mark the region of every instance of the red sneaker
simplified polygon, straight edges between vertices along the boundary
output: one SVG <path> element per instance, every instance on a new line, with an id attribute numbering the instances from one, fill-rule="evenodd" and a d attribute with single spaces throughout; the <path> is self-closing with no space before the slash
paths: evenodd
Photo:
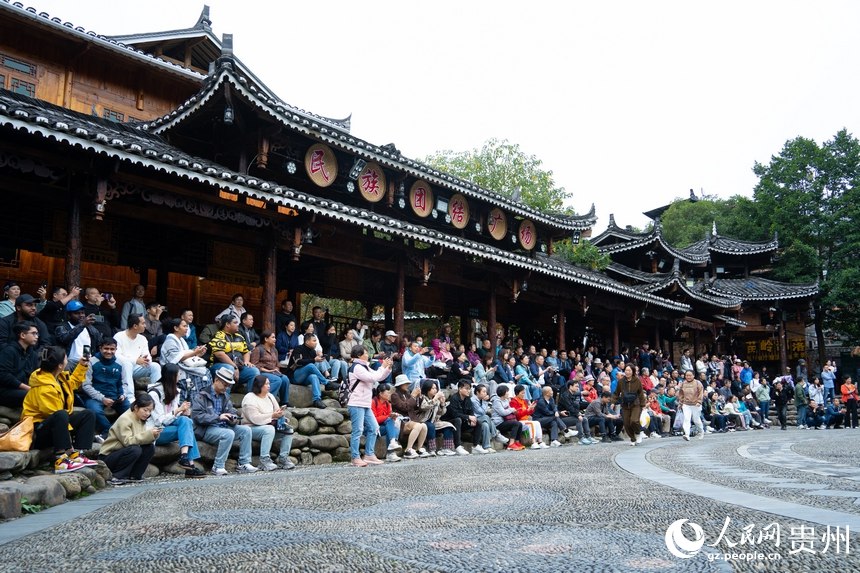
<path id="1" fill-rule="evenodd" d="M 91 460 L 84 456 L 82 452 L 78 451 L 74 451 L 69 457 L 72 461 L 82 465 L 83 466 L 97 466 L 99 462 Z"/>

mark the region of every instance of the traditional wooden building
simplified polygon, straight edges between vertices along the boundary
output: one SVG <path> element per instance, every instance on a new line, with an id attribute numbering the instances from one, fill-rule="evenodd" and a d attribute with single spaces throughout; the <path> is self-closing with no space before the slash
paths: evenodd
<path id="1" fill-rule="evenodd" d="M 207 8 L 191 29 L 109 38 L 4 0 L 0 4 L 0 191 L 6 208 L 0 214 L 2 278 L 16 278 L 27 292 L 46 279 L 52 284 L 95 285 L 124 301 L 134 283 L 149 285 L 148 296 L 166 302 L 171 310 L 190 306 L 204 323 L 227 303 L 232 292 L 244 291 L 249 309 L 263 315 L 258 325 L 272 325 L 276 300 L 306 292 L 385 305 L 388 325 L 402 332 L 405 310 L 460 317 L 464 339 L 480 331 L 494 332 L 497 322 L 519 325 L 523 332 L 542 333 L 563 348 L 569 338 L 579 339 L 591 322 L 603 325 L 601 335 L 616 347 L 640 312 L 667 325 L 690 312 L 690 304 L 552 258 L 553 244 L 562 238 L 587 236 L 596 220 L 594 211 L 577 216 L 541 212 L 406 157 L 393 144 L 377 145 L 352 135 L 349 120 L 327 118 L 293 107 L 277 97 L 233 53 L 231 36 L 214 37 Z"/>
<path id="2" fill-rule="evenodd" d="M 611 215 L 609 227 L 592 241 L 614 261 L 607 269 L 609 274 L 639 290 L 689 304 L 692 311 L 668 325 L 657 324 L 657 330 L 672 340 L 675 357 L 686 347 L 695 348 L 697 353 L 703 351 L 738 354 L 758 364 L 785 365 L 791 360 L 806 358 L 805 332 L 810 302 L 818 291 L 818 284 L 794 284 L 775 281 L 764 277 L 778 253 L 778 238 L 760 242 L 749 242 L 719 235 L 715 223 L 711 232 L 703 239 L 685 248 L 672 247 L 664 238 L 662 224 L 658 215 L 649 231 L 635 232 L 619 227 Z"/>

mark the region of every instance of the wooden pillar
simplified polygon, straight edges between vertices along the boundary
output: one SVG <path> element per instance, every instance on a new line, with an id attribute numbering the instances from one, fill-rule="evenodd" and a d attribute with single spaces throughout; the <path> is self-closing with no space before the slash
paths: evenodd
<path id="1" fill-rule="evenodd" d="M 163 261 L 159 263 L 156 274 L 156 299 L 162 306 L 167 306 L 168 289 L 169 281 L 169 274 L 166 265 Z"/>
<path id="2" fill-rule="evenodd" d="M 496 319 L 497 321 L 496 297 L 494 285 L 491 281 L 488 303 L 487 326 L 487 333 L 494 351 L 497 345 L 496 328 L 497 330 Z"/>
<path id="3" fill-rule="evenodd" d="M 460 319 L 460 336 L 459 343 L 464 345 L 467 351 L 473 339 L 473 335 L 471 325 L 472 325 L 472 321 L 469 315 L 469 309 L 468 305 L 464 304 L 461 306 Z"/>
<path id="4" fill-rule="evenodd" d="M 397 264 L 397 282 L 395 292 L 394 315 L 394 329 L 401 337 L 405 331 L 405 272 L 406 274 L 405 262 L 400 258 Z"/>
<path id="5" fill-rule="evenodd" d="M 662 350 L 661 342 L 660 337 L 660 333 L 659 320 L 655 322 L 654 329 L 654 342 L 652 348 L 658 351 Z"/>
<path id="6" fill-rule="evenodd" d="M 82 250 L 81 227 L 81 195 L 75 190 L 71 190 L 71 199 L 68 218 L 67 254 L 65 268 L 65 282 L 66 288 L 70 290 L 75 286 L 81 286 L 81 260 Z"/>
<path id="7" fill-rule="evenodd" d="M 565 312 L 563 305 L 559 303 L 557 315 L 557 338 L 558 336 L 557 349 L 560 351 L 566 351 Z"/>
<path id="8" fill-rule="evenodd" d="M 617 356 L 620 355 L 620 342 L 619 323 L 618 312 L 616 311 L 613 316 L 613 350 L 614 352 L 613 356 Z"/>
<path id="9" fill-rule="evenodd" d="M 261 322 L 263 330 L 269 330 L 274 331 L 275 323 L 277 283 L 277 264 L 278 246 L 273 236 L 265 256 L 265 271 L 263 279 L 262 304 L 262 318 Z"/>
<path id="10" fill-rule="evenodd" d="M 393 316 L 394 314 L 394 306 L 391 304 L 384 304 L 384 324 L 385 330 L 394 330 L 397 332 L 394 328 Z M 402 334 L 401 332 L 397 334 Z"/>
<path id="11" fill-rule="evenodd" d="M 781 370 L 779 374 L 780 376 L 785 374 L 786 368 L 788 367 L 787 350 L 788 339 L 786 330 L 786 320 L 780 319 L 779 327 L 780 345 L 780 360 Z"/>

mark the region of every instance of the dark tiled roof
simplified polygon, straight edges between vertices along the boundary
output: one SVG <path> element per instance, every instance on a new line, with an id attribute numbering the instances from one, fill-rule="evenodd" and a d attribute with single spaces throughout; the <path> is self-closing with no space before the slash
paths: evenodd
<path id="1" fill-rule="evenodd" d="M 613 262 L 606 269 L 610 271 L 622 276 L 643 282 L 650 283 L 658 282 L 671 276 L 671 272 L 659 273 L 653 273 L 634 269 L 622 264 Z"/>
<path id="2" fill-rule="evenodd" d="M 591 242 L 598 247 L 603 242 L 611 238 L 616 238 L 622 241 L 631 241 L 643 238 L 650 235 L 652 231 L 637 232 L 628 230 L 618 226 L 614 218 L 614 214 L 610 214 L 608 228 L 598 235 L 592 238 Z"/>
<path id="3" fill-rule="evenodd" d="M 709 261 L 709 254 L 707 250 L 691 249 L 690 250 L 678 249 L 669 244 L 664 238 L 662 232 L 662 226 L 659 220 L 655 222 L 651 231 L 646 233 L 628 233 L 628 240 L 625 242 L 604 245 L 598 247 L 601 252 L 611 255 L 618 253 L 629 251 L 655 244 L 659 244 L 671 257 L 682 260 L 687 263 L 694 264 L 703 263 Z"/>
<path id="4" fill-rule="evenodd" d="M 496 264 L 520 268 L 680 312 L 689 312 L 689 306 L 629 287 L 606 276 L 548 257 L 530 257 L 502 250 L 494 246 L 466 239 L 331 200 L 308 195 L 290 188 L 233 171 L 204 159 L 191 156 L 168 144 L 156 134 L 141 129 L 133 124 L 121 124 L 75 112 L 38 100 L 0 89 L 0 130 L 12 129 L 96 154 L 102 154 L 175 177 L 210 185 L 217 188 L 322 216 L 335 220 L 423 242 L 465 254 L 489 260 Z"/>
<path id="5" fill-rule="evenodd" d="M 764 301 L 811 297 L 817 295 L 819 288 L 817 282 L 812 284 L 797 284 L 780 282 L 758 277 L 735 279 L 716 279 L 707 288 L 708 292 L 720 296 L 736 297 L 748 301 Z"/>
<path id="6" fill-rule="evenodd" d="M 423 163 L 407 158 L 391 146 L 377 146 L 354 136 L 344 130 L 326 123 L 323 118 L 313 117 L 269 98 L 246 78 L 237 72 L 231 58 L 222 58 L 218 67 L 201 90 L 169 114 L 143 125 L 143 128 L 158 133 L 164 133 L 182 122 L 196 112 L 226 84 L 232 87 L 236 93 L 286 127 L 383 166 L 401 171 L 441 187 L 500 206 L 513 215 L 518 215 L 549 226 L 569 231 L 589 229 L 596 221 L 594 206 L 586 215 L 564 215 L 543 213 L 526 205 L 467 181 L 437 170 Z"/>
<path id="7" fill-rule="evenodd" d="M 737 318 L 726 315 L 719 314 L 715 314 L 713 317 L 724 322 L 729 325 L 739 327 L 746 327 L 747 323 L 744 321 Z"/>

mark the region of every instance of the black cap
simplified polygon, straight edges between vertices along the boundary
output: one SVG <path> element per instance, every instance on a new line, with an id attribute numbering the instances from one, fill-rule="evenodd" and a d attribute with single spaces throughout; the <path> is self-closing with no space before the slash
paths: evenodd
<path id="1" fill-rule="evenodd" d="M 15 304 L 16 306 L 20 306 L 21 304 L 38 302 L 32 295 L 28 294 L 22 294 L 16 299 Z"/>

